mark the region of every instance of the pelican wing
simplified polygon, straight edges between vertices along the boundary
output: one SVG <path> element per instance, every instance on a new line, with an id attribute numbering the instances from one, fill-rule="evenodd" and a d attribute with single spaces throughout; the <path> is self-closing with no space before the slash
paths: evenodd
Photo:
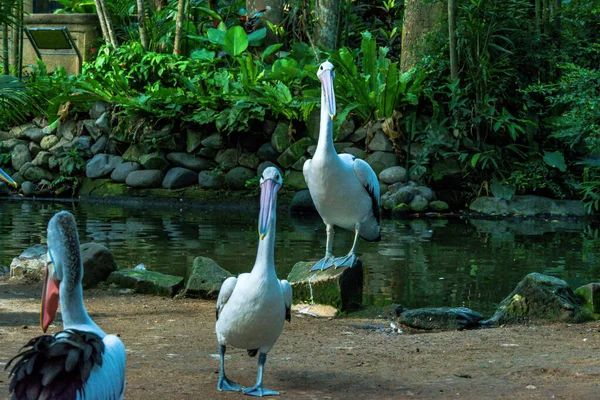
<path id="1" fill-rule="evenodd" d="M 308 184 L 310 172 L 311 159 L 307 159 L 309 160 L 306 160 L 303 166 L 303 173 L 306 183 Z"/>
<path id="2" fill-rule="evenodd" d="M 379 224 L 380 221 L 380 212 L 379 208 L 380 198 L 380 187 L 378 179 L 374 171 L 368 163 L 349 154 L 339 154 L 344 163 L 352 165 L 355 175 L 364 188 L 371 199 L 372 203 L 372 208 L 373 214 Z"/>
<path id="3" fill-rule="evenodd" d="M 94 369 L 102 367 L 105 344 L 99 336 L 93 333 L 70 329 L 51 335 L 45 335 L 31 339 L 24 347 L 22 351 L 7 364 L 6 369 L 14 362 L 14 366 L 11 370 L 11 379 L 9 390 L 13 399 L 33 399 L 42 398 L 51 400 L 56 399 L 73 399 L 84 394 L 87 385 Z"/>
<path id="4" fill-rule="evenodd" d="M 227 302 L 234 290 L 236 286 L 237 282 L 237 277 L 230 277 L 225 280 L 222 285 L 219 294 L 217 301 L 216 310 L 216 318 L 218 321 L 219 314 L 222 309 Z"/>
<path id="5" fill-rule="evenodd" d="M 286 280 L 280 280 L 280 282 L 282 289 L 284 297 L 284 301 L 286 309 L 286 315 L 285 319 L 289 322 L 291 321 L 291 315 L 292 293 L 292 289 L 290 283 Z"/>

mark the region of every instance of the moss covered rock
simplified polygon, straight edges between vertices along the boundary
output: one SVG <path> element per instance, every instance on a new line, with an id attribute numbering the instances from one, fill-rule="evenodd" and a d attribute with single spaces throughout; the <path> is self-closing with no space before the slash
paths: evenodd
<path id="1" fill-rule="evenodd" d="M 136 292 L 141 293 L 173 297 L 179 290 L 183 288 L 183 277 L 169 275 L 151 271 L 130 269 L 123 269 L 111 273 L 108 279 L 108 283 L 113 283 L 120 287 L 134 289 Z"/>
<path id="2" fill-rule="evenodd" d="M 583 312 L 580 302 L 566 282 L 560 279 L 538 273 L 530 273 L 518 284 L 514 291 L 501 302 L 494 316 L 485 322 L 493 324 L 519 323 L 531 320 L 546 320 L 566 322 L 580 322 L 589 318 L 589 313 Z"/>
<path id="3" fill-rule="evenodd" d="M 222 284 L 225 280 L 233 275 L 228 271 L 220 267 L 216 262 L 209 258 L 205 257 L 196 257 L 193 263 L 193 266 L 186 285 L 184 295 L 187 297 L 195 297 L 209 299 L 217 299 Z"/>
<path id="4" fill-rule="evenodd" d="M 311 289 L 313 294 L 314 303 L 328 305 L 334 307 L 340 311 L 348 311 L 360 308 L 362 303 L 363 270 L 361 261 L 358 259 L 353 267 L 345 267 L 336 269 L 332 267 L 324 271 L 312 272 L 311 269 L 316 262 L 300 262 L 296 263 L 287 278 L 291 285 L 293 290 L 293 304 L 304 303 L 311 304 Z"/>
<path id="5" fill-rule="evenodd" d="M 600 283 L 590 283 L 580 287 L 575 290 L 575 294 L 579 296 L 584 302 L 583 307 L 590 312 L 594 314 L 595 319 L 600 319 Z"/>

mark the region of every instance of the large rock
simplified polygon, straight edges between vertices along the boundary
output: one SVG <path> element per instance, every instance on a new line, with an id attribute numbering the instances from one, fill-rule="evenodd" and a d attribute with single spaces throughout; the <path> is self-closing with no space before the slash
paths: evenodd
<path id="1" fill-rule="evenodd" d="M 223 171 L 212 171 L 206 170 L 208 171 L 201 171 L 198 175 L 198 183 L 201 188 L 206 189 L 220 189 L 224 187 L 225 183 L 225 177 Z"/>
<path id="2" fill-rule="evenodd" d="M 590 283 L 586 285 L 580 287 L 575 290 L 575 294 L 579 296 L 584 300 L 584 308 L 585 308 L 592 313 L 597 314 L 600 318 L 600 283 Z"/>
<path id="3" fill-rule="evenodd" d="M 67 145 L 71 141 L 65 138 L 61 138 L 56 144 L 49 149 L 50 152 L 54 155 L 61 156 L 62 154 L 65 150 L 65 145 Z"/>
<path id="4" fill-rule="evenodd" d="M 106 150 L 108 142 L 108 135 L 103 135 L 99 137 L 98 137 L 96 141 L 91 147 L 91 153 L 94 155 L 104 152 Z"/>
<path id="5" fill-rule="evenodd" d="M 10 266 L 10 278 L 26 278 L 36 280 L 43 280 L 45 273 L 45 267 L 47 263 L 47 246 L 39 244 L 23 251 L 20 256 L 13 259 Z"/>
<path id="6" fill-rule="evenodd" d="M 515 196 L 509 201 L 501 198 L 483 196 L 474 200 L 469 207 L 471 211 L 482 214 L 498 216 L 518 215 L 527 216 L 542 216 L 546 215 L 557 216 L 584 216 L 587 214 L 582 203 L 578 200 L 555 200 L 539 196 L 529 195 Z"/>
<path id="7" fill-rule="evenodd" d="M 301 212 L 310 211 L 312 212 L 317 211 L 313 201 L 311 196 L 309 190 L 301 190 L 296 192 L 290 203 L 290 211 L 295 212 Z"/>
<path id="8" fill-rule="evenodd" d="M 145 169 L 152 170 L 166 170 L 169 165 L 169 163 L 164 155 L 160 152 L 153 152 L 155 153 L 146 154 L 140 157 L 139 162 Z"/>
<path id="9" fill-rule="evenodd" d="M 285 179 L 286 185 L 290 188 L 296 190 L 303 190 L 308 189 L 303 173 L 299 171 L 290 171 L 286 174 Z"/>
<path id="10" fill-rule="evenodd" d="M 399 182 L 404 182 L 406 179 L 406 168 L 399 166 L 393 166 L 385 169 L 379 173 L 379 180 L 387 184 L 393 184 Z"/>
<path id="11" fill-rule="evenodd" d="M 126 185 L 136 188 L 154 188 L 161 187 L 164 176 L 164 172 L 160 170 L 137 170 L 139 171 L 134 171 L 129 174 L 126 179 Z"/>
<path id="12" fill-rule="evenodd" d="M 0 141 L 0 149 L 4 152 L 9 153 L 18 145 L 27 145 L 28 142 L 24 140 L 16 139 L 7 139 L 9 140 Z"/>
<path id="13" fill-rule="evenodd" d="M 108 279 L 108 283 L 115 284 L 120 287 L 134 289 L 136 292 L 141 293 L 173 297 L 183 286 L 184 277 L 174 276 L 146 270 L 122 269 L 111 273 Z"/>
<path id="14" fill-rule="evenodd" d="M 48 150 L 54 146 L 59 142 L 59 138 L 55 135 L 47 135 L 41 140 L 40 145 L 43 151 L 44 150 Z"/>
<path id="15" fill-rule="evenodd" d="M 36 143 L 32 141 L 33 142 L 29 142 L 28 148 L 30 152 L 32 158 L 34 158 L 38 155 L 41 150 L 41 147 Z"/>
<path id="16" fill-rule="evenodd" d="M 109 134 L 111 129 L 111 115 L 109 111 L 102 113 L 100 117 L 95 121 L 95 125 L 102 134 Z"/>
<path id="17" fill-rule="evenodd" d="M 311 289 L 315 304 L 329 305 L 340 311 L 346 311 L 360 308 L 362 303 L 362 295 L 363 275 L 362 262 L 358 259 L 353 267 L 345 267 L 336 269 L 332 267 L 324 271 L 312 272 L 311 269 L 316 262 L 300 262 L 296 263 L 287 278 L 291 285 L 293 290 L 293 303 L 311 303 Z"/>
<path id="18" fill-rule="evenodd" d="M 238 165 L 239 150 L 233 148 L 223 150 L 219 151 L 219 152 L 215 158 L 216 163 L 225 171 L 229 171 Z"/>
<path id="19" fill-rule="evenodd" d="M 26 139 L 27 137 L 27 133 L 26 135 L 27 130 L 34 128 L 38 128 L 37 127 L 33 122 L 28 122 L 28 123 L 18 126 L 11 128 L 8 134 L 8 138 L 19 139 Z"/>
<path id="20" fill-rule="evenodd" d="M 31 163 L 28 168 L 22 168 L 22 171 L 20 171 L 24 179 L 34 182 L 38 182 L 43 179 L 51 181 L 55 179 L 54 174 L 40 167 L 36 166 Z"/>
<path id="21" fill-rule="evenodd" d="M 279 153 L 277 151 L 273 146 L 271 143 L 263 143 L 265 144 L 261 145 L 257 152 L 257 156 L 258 156 L 260 160 L 265 161 L 276 162 L 278 157 L 279 157 Z"/>
<path id="22" fill-rule="evenodd" d="M 71 120 L 67 120 L 63 122 L 59 122 L 58 128 L 57 131 L 57 135 L 59 138 L 63 138 L 67 140 L 67 141 L 71 141 L 74 139 L 76 131 L 77 125 L 75 121 Z"/>
<path id="23" fill-rule="evenodd" d="M 65 151 L 69 151 L 74 148 L 76 148 L 80 155 L 85 158 L 90 157 L 92 154 L 91 150 L 92 144 L 92 138 L 89 136 L 80 136 L 65 144 L 64 149 Z"/>
<path id="24" fill-rule="evenodd" d="M 101 137 L 102 133 L 95 124 L 95 120 L 93 119 L 88 119 L 90 120 L 86 120 L 82 121 L 83 128 L 82 131 L 84 131 L 88 133 L 94 140 L 96 140 L 100 137 Z"/>
<path id="25" fill-rule="evenodd" d="M 225 182 L 228 187 L 233 190 L 241 190 L 245 189 L 246 182 L 254 177 L 255 177 L 255 172 L 245 167 L 236 167 L 231 170 L 225 175 Z"/>
<path id="26" fill-rule="evenodd" d="M 256 169 L 259 165 L 261 161 L 257 155 L 253 153 L 244 153 L 239 156 L 238 161 L 239 165 L 242 166 L 252 169 Z"/>
<path id="27" fill-rule="evenodd" d="M 106 281 L 111 273 L 117 270 L 117 266 L 111 251 L 102 244 L 91 242 L 93 243 L 85 243 L 81 245 L 83 268 L 84 266 L 84 272 L 82 282 L 84 288 L 95 286 L 97 283 Z"/>
<path id="28" fill-rule="evenodd" d="M 368 156 L 365 160 L 372 168 L 378 176 L 384 169 L 398 165 L 398 160 L 395 153 L 388 152 L 376 151 Z"/>
<path id="29" fill-rule="evenodd" d="M 229 272 L 219 266 L 216 262 L 209 258 L 205 257 L 195 257 L 192 269 L 188 279 L 184 293 L 186 297 L 192 297 L 208 299 L 217 299 L 221 285 L 225 280 L 233 275 Z"/>
<path id="30" fill-rule="evenodd" d="M 164 178 L 162 183 L 162 187 L 166 189 L 176 189 L 185 187 L 190 186 L 196 183 L 198 179 L 198 174 L 195 172 L 189 169 L 178 167 L 174 167 L 168 171 Z"/>
<path id="31" fill-rule="evenodd" d="M 400 312 L 398 316 L 398 322 L 417 329 L 432 330 L 461 330 L 467 328 L 472 328 L 479 327 L 484 316 L 466 307 L 451 308 L 444 307 L 438 308 L 425 308 L 409 310 L 405 309 Z"/>
<path id="32" fill-rule="evenodd" d="M 290 146 L 290 142 L 289 131 L 290 124 L 287 122 L 279 122 L 276 127 L 271 137 L 271 144 L 278 153 L 282 153 L 284 150 Z"/>
<path id="33" fill-rule="evenodd" d="M 45 135 L 42 129 L 41 129 L 36 126 L 32 126 L 30 127 L 24 131 L 24 135 L 30 140 L 38 144 L 39 144 Z"/>
<path id="34" fill-rule="evenodd" d="M 136 162 L 123 162 L 116 167 L 111 174 L 110 178 L 114 181 L 124 183 L 127 177 L 131 172 L 140 170 L 142 168 L 140 164 Z"/>
<path id="35" fill-rule="evenodd" d="M 167 155 L 167 158 L 173 165 L 191 170 L 198 172 L 212 168 L 213 164 L 211 161 L 203 158 L 194 156 L 190 154 L 181 152 L 172 152 Z"/>
<path id="36" fill-rule="evenodd" d="M 349 140 L 355 143 L 365 139 L 368 133 L 366 127 L 358 127 L 348 138 Z"/>
<path id="37" fill-rule="evenodd" d="M 224 147 L 224 141 L 222 135 L 219 133 L 214 133 L 206 138 L 201 142 L 204 147 L 215 149 L 220 149 Z"/>
<path id="38" fill-rule="evenodd" d="M 492 324 L 522 323 L 531 320 L 546 320 L 566 322 L 579 322 L 585 318 L 585 313 L 582 313 L 581 303 L 566 282 L 560 279 L 538 273 L 530 273 L 519 283 L 512 293 L 507 296 L 499 305 L 495 314 L 486 322 Z"/>
<path id="39" fill-rule="evenodd" d="M 278 158 L 277 161 L 279 165 L 286 169 L 289 168 L 305 154 L 308 146 L 312 143 L 312 139 L 305 137 L 290 145 Z"/>
<path id="40" fill-rule="evenodd" d="M 427 210 L 428 208 L 428 202 L 424 197 L 420 195 L 416 195 L 408 204 L 410 208 L 413 212 L 423 212 Z"/>
<path id="41" fill-rule="evenodd" d="M 372 139 L 369 143 L 368 148 L 372 151 L 376 151 L 393 152 L 393 146 L 391 142 L 387 136 L 383 131 L 379 130 L 375 133 Z"/>
<path id="42" fill-rule="evenodd" d="M 22 166 L 28 162 L 32 162 L 32 157 L 27 145 L 21 144 L 15 146 L 11 153 L 11 158 L 12 166 L 16 171 L 20 170 Z"/>
<path id="43" fill-rule="evenodd" d="M 93 179 L 98 178 L 109 176 L 118 165 L 122 163 L 123 159 L 121 158 L 123 157 L 106 154 L 97 154 L 87 163 L 86 168 L 86 176 Z"/>
<path id="44" fill-rule="evenodd" d="M 89 111 L 89 114 L 91 118 L 95 120 L 99 118 L 103 113 L 109 110 L 109 109 L 110 104 L 104 101 L 96 101 L 92 106 Z"/>

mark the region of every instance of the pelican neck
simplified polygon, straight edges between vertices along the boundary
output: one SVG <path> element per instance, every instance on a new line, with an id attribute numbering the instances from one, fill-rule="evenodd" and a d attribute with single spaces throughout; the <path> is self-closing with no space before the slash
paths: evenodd
<path id="1" fill-rule="evenodd" d="M 337 154 L 335 150 L 333 138 L 333 121 L 329 114 L 327 103 L 325 97 L 324 91 L 322 88 L 321 93 L 321 102 L 320 125 L 319 137 L 315 154 L 319 153 L 326 154 Z"/>

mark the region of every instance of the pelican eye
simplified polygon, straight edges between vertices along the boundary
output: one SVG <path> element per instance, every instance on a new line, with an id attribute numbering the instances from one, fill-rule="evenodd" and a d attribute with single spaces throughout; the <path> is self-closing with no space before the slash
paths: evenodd
<path id="1" fill-rule="evenodd" d="M 320 70 L 323 70 L 323 66 L 320 66 Z"/>
<path id="2" fill-rule="evenodd" d="M 280 178 L 279 174 L 276 174 L 275 179 L 277 180 L 281 179 Z"/>

